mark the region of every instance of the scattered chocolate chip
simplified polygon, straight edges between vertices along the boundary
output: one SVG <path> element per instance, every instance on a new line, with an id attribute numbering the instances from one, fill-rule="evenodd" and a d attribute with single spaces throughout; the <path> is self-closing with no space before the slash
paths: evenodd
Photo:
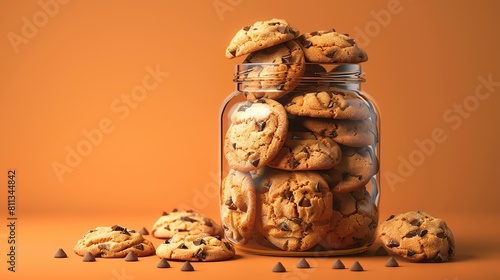
<path id="1" fill-rule="evenodd" d="M 417 231 L 415 230 L 413 230 L 409 232 L 402 238 L 411 238 L 417 236 Z"/>
<path id="2" fill-rule="evenodd" d="M 412 224 L 410 225 L 416 226 L 420 226 L 422 222 L 422 220 L 420 219 L 414 219 L 408 223 Z"/>
<path id="3" fill-rule="evenodd" d="M 251 27 L 252 26 L 244 26 L 242 29 L 245 31 L 249 31 Z"/>
<path id="4" fill-rule="evenodd" d="M 282 222 L 279 226 L 280 229 L 284 231 L 291 231 L 291 230 L 286 222 Z"/>
<path id="5" fill-rule="evenodd" d="M 259 132 L 263 131 L 266 125 L 266 122 L 264 121 L 260 122 L 256 122 L 257 127 L 258 125 L 258 130 Z"/>
<path id="6" fill-rule="evenodd" d="M 387 250 L 382 246 L 378 246 L 380 247 L 376 250 L 375 255 L 378 256 L 387 256 L 388 254 Z"/>
<path id="7" fill-rule="evenodd" d="M 254 160 L 251 161 L 251 164 L 256 167 L 258 166 L 260 159 L 261 158 Z"/>
<path id="8" fill-rule="evenodd" d="M 206 243 L 204 239 L 200 238 L 201 239 L 197 239 L 193 241 L 193 243 L 195 246 L 206 245 Z"/>
<path id="9" fill-rule="evenodd" d="M 286 272 L 286 270 L 284 266 L 283 266 L 281 262 L 277 262 L 274 267 L 273 266 L 272 272 L 276 272 L 280 273 L 282 272 Z"/>
<path id="10" fill-rule="evenodd" d="M 296 265 L 297 268 L 310 268 L 310 265 L 305 258 L 302 258 Z"/>
<path id="11" fill-rule="evenodd" d="M 345 265 L 343 263 L 340 259 L 338 259 L 333 263 L 332 268 L 333 269 L 345 269 Z"/>
<path id="12" fill-rule="evenodd" d="M 385 220 L 388 221 L 394 218 L 395 216 L 396 215 L 391 215 Z"/>
<path id="13" fill-rule="evenodd" d="M 132 251 L 131 251 L 126 255 L 125 260 L 125 261 L 130 262 L 134 261 L 138 261 L 138 258 L 136 254 Z"/>
<path id="14" fill-rule="evenodd" d="M 92 253 L 88 252 L 86 252 L 82 260 L 84 262 L 95 262 L 96 260 L 94 256 L 93 257 Z"/>
<path id="15" fill-rule="evenodd" d="M 162 258 L 157 264 L 157 268 L 170 268 L 170 264 L 169 263 L 166 259 Z"/>
<path id="16" fill-rule="evenodd" d="M 163 211 L 162 214 L 162 216 L 166 216 L 170 214 L 169 213 L 165 211 Z"/>
<path id="17" fill-rule="evenodd" d="M 180 270 L 183 271 L 194 271 L 194 268 L 189 261 L 185 261 Z"/>
<path id="18" fill-rule="evenodd" d="M 54 258 L 67 258 L 67 254 L 65 252 L 62 248 L 59 248 L 54 255 Z"/>
<path id="19" fill-rule="evenodd" d="M 125 228 L 118 225 L 115 225 L 111 227 L 113 231 L 122 231 L 126 230 Z"/>
<path id="20" fill-rule="evenodd" d="M 387 247 L 391 248 L 400 246 L 400 243 L 397 241 L 393 239 L 390 239 L 389 244 L 388 243 Z"/>
<path id="21" fill-rule="evenodd" d="M 197 222 L 198 222 L 198 220 L 190 218 L 191 217 L 186 216 L 182 216 L 181 219 L 183 221 L 192 222 L 190 223 Z"/>
<path id="22" fill-rule="evenodd" d="M 299 203 L 299 206 L 304 207 L 308 207 L 312 206 L 312 205 L 309 199 L 308 199 L 304 197 Z"/>
<path id="23" fill-rule="evenodd" d="M 426 229 L 422 230 L 419 234 L 420 238 L 421 237 L 425 236 L 428 232 L 428 230 L 424 230 Z"/>
<path id="24" fill-rule="evenodd" d="M 386 261 L 385 266 L 388 267 L 398 267 L 399 265 L 397 261 L 396 261 L 394 257 L 391 257 Z"/>
<path id="25" fill-rule="evenodd" d="M 416 252 L 412 250 L 409 249 L 407 252 L 407 256 L 410 257 L 411 257 L 416 254 Z"/>
<path id="26" fill-rule="evenodd" d="M 351 267 L 350 266 L 350 271 L 361 271 L 365 270 L 363 268 L 358 261 L 355 261 Z"/>
<path id="27" fill-rule="evenodd" d="M 176 208 L 175 208 L 171 211 L 173 212 L 177 212 L 180 211 Z"/>
<path id="28" fill-rule="evenodd" d="M 144 245 L 142 244 L 138 244 L 134 246 L 133 247 L 133 248 L 143 251 L 144 249 Z"/>
<path id="29" fill-rule="evenodd" d="M 139 231 L 139 234 L 144 235 L 149 235 L 149 234 L 148 230 L 144 227 Z"/>

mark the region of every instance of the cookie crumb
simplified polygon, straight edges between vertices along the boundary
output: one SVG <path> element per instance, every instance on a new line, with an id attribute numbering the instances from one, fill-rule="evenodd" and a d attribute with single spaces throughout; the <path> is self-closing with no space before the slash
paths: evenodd
<path id="1" fill-rule="evenodd" d="M 136 254 L 132 251 L 131 251 L 126 255 L 125 260 L 126 261 L 128 262 L 133 261 L 138 261 L 138 258 Z"/>
<path id="2" fill-rule="evenodd" d="M 390 257 L 385 264 L 386 267 L 397 267 L 399 266 L 398 262 L 393 258 L 395 257 Z"/>
<path id="3" fill-rule="evenodd" d="M 363 268 L 358 261 L 355 261 L 351 267 L 350 266 L 350 271 L 361 271 L 365 270 Z"/>
<path id="4" fill-rule="evenodd" d="M 189 261 L 185 261 L 180 270 L 183 271 L 194 271 L 194 268 Z"/>
<path id="5" fill-rule="evenodd" d="M 306 259 L 304 258 L 303 258 L 297 263 L 296 267 L 299 268 L 310 268 L 310 266 Z"/>
<path id="6" fill-rule="evenodd" d="M 54 258 L 67 258 L 67 254 L 65 252 L 62 248 L 59 248 L 54 255 Z"/>
<path id="7" fill-rule="evenodd" d="M 376 250 L 375 255 L 378 256 L 388 256 L 388 253 L 386 249 L 382 246 L 381 246 Z"/>
<path id="8" fill-rule="evenodd" d="M 283 266 L 281 262 L 277 262 L 275 266 L 273 267 L 272 271 L 275 272 L 286 272 L 286 270 L 284 266 Z"/>
<path id="9" fill-rule="evenodd" d="M 164 258 L 162 258 L 157 264 L 157 268 L 170 268 L 170 265 L 168 261 Z"/>
<path id="10" fill-rule="evenodd" d="M 96 260 L 94 256 L 93 257 L 92 253 L 88 252 L 86 252 L 82 260 L 84 261 L 82 262 L 95 262 Z"/>
<path id="11" fill-rule="evenodd" d="M 345 265 L 343 263 L 340 259 L 337 259 L 332 266 L 332 269 L 345 269 Z"/>
<path id="12" fill-rule="evenodd" d="M 148 230 L 144 227 L 138 232 L 142 235 L 149 235 L 149 234 Z"/>

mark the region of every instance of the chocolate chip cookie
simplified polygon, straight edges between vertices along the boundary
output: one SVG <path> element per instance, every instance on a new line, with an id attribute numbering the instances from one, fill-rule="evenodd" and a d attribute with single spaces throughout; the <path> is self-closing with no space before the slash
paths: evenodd
<path id="1" fill-rule="evenodd" d="M 245 26 L 238 31 L 230 42 L 225 54 L 227 58 L 232 58 L 237 57 L 261 50 L 294 39 L 299 35 L 299 31 L 291 26 L 286 20 L 273 18 L 274 19 L 263 21 L 258 21 L 250 26 Z"/>
<path id="2" fill-rule="evenodd" d="M 161 258 L 171 260 L 198 261 L 220 261 L 229 259 L 235 256 L 235 250 L 232 245 L 228 242 L 210 235 L 202 233 L 201 234 L 191 235 L 187 235 L 177 234 L 158 246 L 156 250 L 156 255 Z"/>
<path id="3" fill-rule="evenodd" d="M 392 216 L 380 224 L 377 234 L 385 247 L 389 250 L 409 260 L 420 262 L 442 262 L 451 260 L 455 252 L 455 245 L 454 236 L 444 220 L 435 217 L 427 213 L 419 211 L 412 211 Z"/>
<path id="4" fill-rule="evenodd" d="M 262 98 L 268 98 L 277 100 L 291 91 L 298 85 L 305 70 L 305 61 L 303 52 L 299 45 L 292 40 L 287 42 L 252 53 L 247 56 L 237 74 L 237 80 L 239 83 L 239 90 L 243 92 L 248 100 L 254 100 Z"/>
<path id="5" fill-rule="evenodd" d="M 309 132 L 288 132 L 287 138 L 279 153 L 270 161 L 268 165 L 275 168 L 286 170 L 316 170 L 329 169 L 339 164 L 341 157 L 341 150 L 338 144 L 329 137 L 325 137 Z"/>
<path id="6" fill-rule="evenodd" d="M 346 193 L 354 191 L 366 185 L 378 170 L 378 162 L 370 147 L 356 148 L 341 146 L 342 154 L 342 158 L 339 164 L 326 172 L 329 177 L 335 179 L 329 182 L 332 193 Z"/>
<path id="7" fill-rule="evenodd" d="M 288 251 L 302 251 L 310 249 L 319 242 L 327 231 L 332 213 L 332 194 L 329 190 L 326 182 L 318 173 L 309 171 L 284 171 L 274 169 L 265 174 L 258 186 L 256 227 L 263 236 L 278 248 Z"/>
<path id="8" fill-rule="evenodd" d="M 298 37 L 296 40 L 302 47 L 308 62 L 321 63 L 359 63 L 367 61 L 368 59 L 366 52 L 359 48 L 354 39 L 353 39 L 346 34 L 338 33 L 333 28 L 327 31 L 323 30 L 306 33 Z"/>
<path id="9" fill-rule="evenodd" d="M 250 174 L 241 172 L 234 170 L 230 170 L 229 174 L 224 179 L 221 187 L 220 202 L 221 203 L 220 208 L 222 224 L 226 238 L 240 244 L 245 244 L 251 236 L 253 230 L 256 212 L 256 202 L 255 187 Z"/>
<path id="10" fill-rule="evenodd" d="M 85 256 L 86 253 L 91 253 L 94 257 L 115 258 L 123 258 L 130 252 L 134 252 L 139 257 L 153 255 L 155 251 L 154 245 L 140 234 L 134 230 L 128 229 L 119 225 L 115 225 L 110 227 L 97 227 L 88 231 L 77 243 L 74 248 L 75 253 L 81 256 Z"/>
<path id="11" fill-rule="evenodd" d="M 352 147 L 363 147 L 375 144 L 378 138 L 376 129 L 371 119 L 359 120 L 342 120 L 319 118 L 302 118 L 302 125 L 311 131 L 320 135 L 331 137 L 337 143 Z"/>
<path id="12" fill-rule="evenodd" d="M 333 249 L 342 249 L 357 248 L 369 244 L 373 242 L 375 230 L 378 222 L 378 211 L 365 187 L 363 187 L 353 192 L 341 194 L 333 194 L 333 213 L 329 229 L 322 241 L 321 245 L 328 250 Z"/>
<path id="13" fill-rule="evenodd" d="M 152 233 L 153 236 L 159 238 L 171 238 L 174 234 L 192 235 L 202 233 L 207 233 L 216 236 L 222 236 L 223 232 L 221 226 L 217 224 L 214 220 L 201 213 L 192 210 L 184 211 L 179 211 L 178 209 L 174 209 L 171 213 L 165 213 L 157 220 L 153 226 Z"/>
<path id="14" fill-rule="evenodd" d="M 288 122 L 285 109 L 279 102 L 271 99 L 259 99 L 259 101 L 240 103 L 231 116 L 231 123 L 226 132 L 223 151 L 228 164 L 231 168 L 242 172 L 246 172 L 259 169 L 265 166 L 279 152 L 285 141 L 288 130 Z"/>
<path id="15" fill-rule="evenodd" d="M 360 96 L 352 92 L 346 91 L 341 91 L 333 90 L 328 87 L 322 87 L 320 86 L 313 90 L 302 92 L 296 92 L 291 95 L 284 104 L 287 112 L 294 115 L 321 118 L 360 120 L 367 119 L 370 115 L 370 109 L 367 102 Z"/>

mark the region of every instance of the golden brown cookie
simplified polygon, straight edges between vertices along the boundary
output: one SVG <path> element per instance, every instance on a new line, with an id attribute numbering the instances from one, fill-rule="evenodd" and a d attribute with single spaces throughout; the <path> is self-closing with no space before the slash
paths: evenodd
<path id="1" fill-rule="evenodd" d="M 302 118 L 302 125 L 311 131 L 320 135 L 331 137 L 337 143 L 352 147 L 362 147 L 371 145 L 376 143 L 378 140 L 376 128 L 371 119 L 359 120 L 341 120 L 322 118 Z"/>
<path id="2" fill-rule="evenodd" d="M 307 250 L 318 244 L 328 229 L 332 211 L 332 194 L 329 190 L 326 182 L 319 174 L 311 171 L 284 171 L 274 169 L 265 174 L 258 186 L 256 226 L 259 232 L 269 241 L 280 249 L 288 251 L 302 251 Z"/>
<path id="3" fill-rule="evenodd" d="M 172 212 L 163 214 L 154 224 L 152 230 L 152 236 L 163 239 L 172 237 L 176 234 L 191 235 L 202 233 L 206 233 L 216 236 L 222 236 L 223 232 L 221 226 L 212 219 L 201 213 L 192 210 L 180 211 L 175 208 Z"/>
<path id="4" fill-rule="evenodd" d="M 271 99 L 259 99 L 259 101 L 240 103 L 231 116 L 231 123 L 226 132 L 223 152 L 228 164 L 231 168 L 242 172 L 246 172 L 259 169 L 265 166 L 278 153 L 285 141 L 288 129 L 288 122 L 285 109 L 279 102 Z"/>
<path id="5" fill-rule="evenodd" d="M 201 234 L 191 235 L 187 235 L 177 234 L 158 246 L 156 250 L 156 255 L 161 258 L 171 260 L 198 261 L 220 261 L 229 259 L 235 256 L 235 250 L 232 245 L 228 242 L 210 235 L 202 233 Z"/>
<path id="6" fill-rule="evenodd" d="M 224 179 L 221 187 L 220 202 L 221 203 L 220 208 L 222 224 L 226 238 L 239 244 L 245 244 L 251 236 L 253 230 L 256 213 L 256 202 L 255 187 L 250 174 L 241 172 L 234 170 L 230 170 L 229 174 Z"/>
<path id="7" fill-rule="evenodd" d="M 299 31 L 291 26 L 286 20 L 273 18 L 273 19 L 262 21 L 258 21 L 250 26 L 245 26 L 238 31 L 232 39 L 227 48 L 225 54 L 227 58 L 232 58 L 237 57 L 261 50 L 293 39 L 299 35 Z"/>
<path id="8" fill-rule="evenodd" d="M 117 258 L 123 258 L 130 252 L 134 252 L 139 257 L 153 255 L 155 251 L 155 247 L 150 241 L 145 239 L 142 235 L 134 231 L 118 225 L 108 227 L 97 227 L 94 229 L 88 231 L 77 243 L 74 248 L 74 252 L 83 257 L 87 252 L 91 253 L 94 257 Z"/>
<path id="9" fill-rule="evenodd" d="M 442 262 L 451 260 L 455 253 L 455 243 L 454 236 L 444 220 L 435 217 L 427 213 L 419 211 L 412 211 L 392 216 L 380 224 L 377 233 L 384 246 L 390 251 L 412 261 L 433 262 Z"/>

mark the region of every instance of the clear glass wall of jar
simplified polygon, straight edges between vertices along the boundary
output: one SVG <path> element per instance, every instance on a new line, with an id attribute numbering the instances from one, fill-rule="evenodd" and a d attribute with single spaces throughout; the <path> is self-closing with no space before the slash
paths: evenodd
<path id="1" fill-rule="evenodd" d="M 236 65 L 234 81 L 237 89 L 223 101 L 220 114 L 220 216 L 226 239 L 233 243 L 239 250 L 254 254 L 290 256 L 325 256 L 355 254 L 367 250 L 374 240 L 379 217 L 380 186 L 379 182 L 380 142 L 380 121 L 379 112 L 373 98 L 360 88 L 365 79 L 360 64 L 306 64 L 306 70 L 295 88 L 281 97 L 273 99 L 267 97 L 283 90 L 283 82 L 277 82 L 276 73 L 266 76 L 253 77 L 249 74 L 257 67 L 269 66 L 250 63 Z M 261 98 L 248 98 L 250 90 L 253 96 L 265 96 Z"/>

